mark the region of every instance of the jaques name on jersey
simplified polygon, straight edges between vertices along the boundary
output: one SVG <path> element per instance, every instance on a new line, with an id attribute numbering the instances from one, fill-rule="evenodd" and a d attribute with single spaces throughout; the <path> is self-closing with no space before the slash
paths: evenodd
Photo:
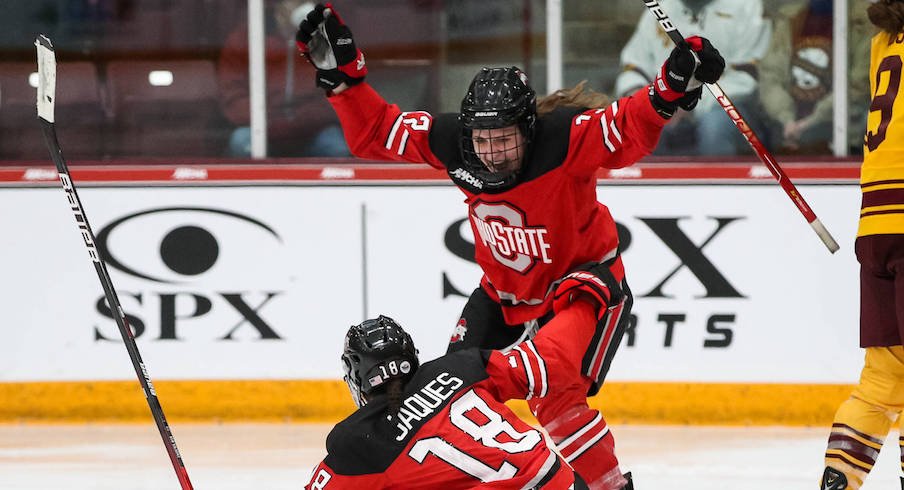
<path id="1" fill-rule="evenodd" d="M 408 397 L 402 402 L 397 416 L 399 421 L 397 425 L 400 432 L 396 438 L 397 441 L 402 441 L 408 436 L 412 426 L 412 422 L 418 422 L 432 416 L 435 409 L 452 396 L 465 383 L 459 378 L 451 375 L 444 371 L 417 392 Z"/>

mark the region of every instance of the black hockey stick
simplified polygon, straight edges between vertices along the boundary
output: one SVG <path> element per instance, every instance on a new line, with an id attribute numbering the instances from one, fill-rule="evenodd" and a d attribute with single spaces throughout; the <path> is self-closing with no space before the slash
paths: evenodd
<path id="1" fill-rule="evenodd" d="M 37 93 L 37 111 L 44 138 L 52 159 L 57 168 L 62 185 L 76 220 L 80 233 L 92 260 L 107 301 L 120 332 L 145 395 L 149 406 L 179 481 L 183 490 L 193 489 L 170 428 L 167 422 L 146 368 L 142 360 L 131 328 L 127 322 L 105 264 L 101 259 L 97 250 L 95 237 L 84 212 L 59 144 L 55 130 L 54 117 L 56 74 L 56 63 L 54 50 L 49 38 L 40 34 L 35 42 L 37 51 L 39 83 Z"/>
<path id="2" fill-rule="evenodd" d="M 760 159 L 770 171 L 774 177 L 832 254 L 840 248 L 837 243 L 809 206 L 803 197 L 772 155 L 759 139 L 737 109 L 717 83 L 705 85 Z M 657 0 L 642 0 L 644 4 L 655 17 L 661 27 L 676 45 L 684 42 L 684 38 Z"/>

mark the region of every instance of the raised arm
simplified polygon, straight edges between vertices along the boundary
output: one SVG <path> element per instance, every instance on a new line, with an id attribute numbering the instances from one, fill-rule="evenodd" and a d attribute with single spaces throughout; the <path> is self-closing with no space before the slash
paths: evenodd
<path id="1" fill-rule="evenodd" d="M 300 51 L 317 69 L 316 84 L 326 90 L 329 100 L 340 119 L 347 144 L 354 155 L 362 158 L 427 163 L 437 168 L 443 168 L 442 164 L 430 149 L 430 136 L 433 118 L 428 112 L 402 112 L 395 104 L 389 104 L 364 81 L 367 71 L 364 55 L 356 46 L 350 30 L 332 6 L 318 4 L 300 24 L 296 37 Z"/>
<path id="2" fill-rule="evenodd" d="M 605 108 L 589 110 L 575 117 L 570 135 L 568 170 L 583 175 L 592 175 L 599 167 L 610 168 L 621 168 L 632 164 L 651 152 L 657 144 L 662 128 L 678 108 L 689 111 L 695 108 L 702 95 L 702 83 L 713 83 L 719 80 L 725 68 L 725 61 L 717 50 L 706 38 L 691 36 L 674 48 L 657 73 L 653 81 L 627 97 L 622 98 Z"/>
<path id="3" fill-rule="evenodd" d="M 387 103 L 375 90 L 366 83 L 361 83 L 328 98 L 340 120 L 347 143 L 353 154 L 361 158 L 419 163 L 427 163 L 436 168 L 445 167 L 434 154 L 429 145 L 434 121 L 433 115 L 423 111 L 403 112 L 396 105 Z"/>

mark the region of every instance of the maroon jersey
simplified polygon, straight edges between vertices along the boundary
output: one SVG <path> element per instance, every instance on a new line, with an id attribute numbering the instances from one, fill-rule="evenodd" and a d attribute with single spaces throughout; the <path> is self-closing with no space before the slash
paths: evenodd
<path id="1" fill-rule="evenodd" d="M 539 118 L 529 152 L 520 172 L 518 185 L 506 190 L 493 192 L 483 189 L 483 183 L 465 168 L 459 149 L 462 133 L 457 114 L 442 114 L 436 117 L 426 112 L 404 112 L 384 100 L 365 82 L 329 98 L 341 121 L 347 142 L 355 155 L 363 158 L 426 163 L 446 170 L 451 179 L 465 194 L 476 247 L 475 258 L 485 274 L 480 283 L 490 296 L 501 304 L 506 322 L 514 325 L 540 317 L 551 309 L 551 294 L 557 281 L 577 265 L 614 256 L 618 244 L 615 224 L 607 207 L 596 200 L 596 172 L 600 167 L 617 168 L 628 166 L 652 151 L 666 122 L 653 108 L 645 88 L 602 109 L 560 108 Z"/>
<path id="2" fill-rule="evenodd" d="M 503 402 L 512 398 L 527 399 L 545 396 L 571 384 L 594 330 L 596 319 L 592 306 L 582 311 L 558 315 L 540 332 L 535 340 L 522 342 L 508 352 L 468 349 L 449 354 L 420 366 L 405 388 L 399 413 L 389 417 L 385 395 L 375 398 L 336 426 L 327 437 L 327 456 L 312 474 L 306 490 L 365 489 L 416 489 L 523 488 L 566 489 L 576 482 L 572 468 L 548 447 L 542 434 L 514 414 Z M 559 330 L 571 332 L 569 337 Z"/>

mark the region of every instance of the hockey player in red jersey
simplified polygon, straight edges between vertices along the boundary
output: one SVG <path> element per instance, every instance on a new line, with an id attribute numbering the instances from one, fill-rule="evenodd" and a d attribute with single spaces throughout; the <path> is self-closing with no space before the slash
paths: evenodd
<path id="1" fill-rule="evenodd" d="M 525 489 L 585 489 L 589 488 L 561 456 L 550 450 L 540 432 L 520 419 L 503 402 L 507 400 L 553 397 L 577 378 L 581 358 L 599 327 L 598 319 L 622 304 L 624 292 L 605 264 L 596 264 L 588 270 L 569 274 L 555 290 L 554 308 L 557 314 L 532 340 L 522 341 L 506 352 L 473 348 L 455 351 L 420 366 L 411 337 L 392 319 L 382 316 L 351 327 L 346 336 L 342 358 L 346 382 L 359 409 L 332 429 L 327 439 L 327 457 L 314 470 L 305 490 L 378 489 L 461 489 L 478 488 Z"/>
<path id="2" fill-rule="evenodd" d="M 300 25 L 297 37 L 300 49 L 317 69 L 317 85 L 325 89 L 353 153 L 363 158 L 425 163 L 445 171 L 464 194 L 475 242 L 475 259 L 484 272 L 479 287 L 472 292 L 452 335 L 449 352 L 469 347 L 506 348 L 528 337 L 551 318 L 552 291 L 564 276 L 584 263 L 610 263 L 612 273 L 621 280 L 624 276 L 615 224 L 607 207 L 597 201 L 596 175 L 597 169 L 629 166 L 653 150 L 664 125 L 678 107 L 691 111 L 702 94 L 701 82 L 716 82 L 724 69 L 724 60 L 708 41 L 695 36 L 673 50 L 651 86 L 609 104 L 600 102 L 597 94 L 584 92 L 582 84 L 538 100 L 524 73 L 516 68 L 483 68 L 472 81 L 458 114 L 432 115 L 424 111 L 404 112 L 384 100 L 364 81 L 367 71 L 365 59 L 333 6 L 318 5 Z M 627 289 L 623 306 L 600 321 L 602 326 L 582 362 L 582 380 L 555 397 L 529 400 L 531 408 L 566 459 L 594 489 L 616 490 L 625 484 L 614 451 L 614 440 L 602 416 L 586 402 L 601 386 L 629 319 L 632 297 Z"/>

